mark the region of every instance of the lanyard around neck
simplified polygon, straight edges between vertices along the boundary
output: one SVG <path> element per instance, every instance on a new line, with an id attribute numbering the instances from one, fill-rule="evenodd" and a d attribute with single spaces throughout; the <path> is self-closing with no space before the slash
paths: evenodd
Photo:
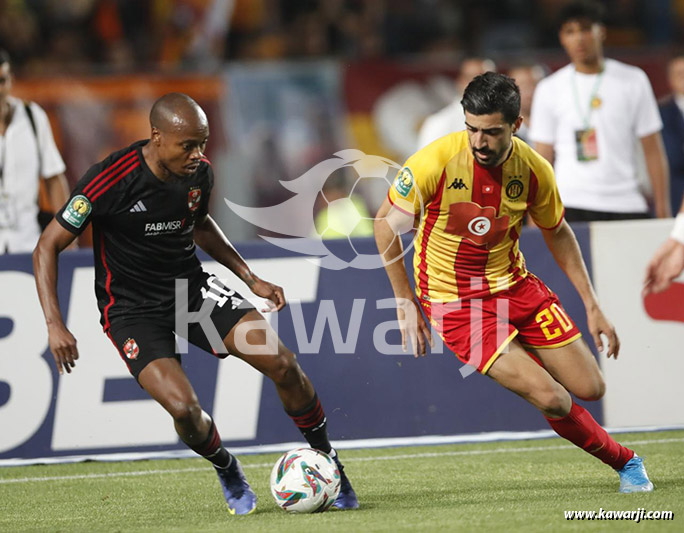
<path id="1" fill-rule="evenodd" d="M 595 102 L 605 69 L 604 65 L 596 77 L 589 99 L 586 113 L 583 113 L 582 108 L 580 104 L 579 95 L 577 87 L 576 74 L 576 70 L 573 70 L 572 81 L 573 92 L 576 108 L 579 116 L 582 121 L 584 130 L 589 128 L 591 115 L 595 107 Z"/>

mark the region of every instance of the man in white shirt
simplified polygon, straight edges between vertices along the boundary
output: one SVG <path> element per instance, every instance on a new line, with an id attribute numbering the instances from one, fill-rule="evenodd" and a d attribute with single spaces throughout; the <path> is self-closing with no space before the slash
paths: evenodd
<path id="1" fill-rule="evenodd" d="M 39 178 L 44 179 L 47 193 L 53 212 L 57 212 L 66 201 L 69 195 L 68 185 L 64 174 L 65 165 L 56 147 L 47 115 L 41 107 L 34 103 L 25 104 L 22 100 L 11 96 L 12 74 L 9 55 L 0 48 L 0 254 L 31 252 L 35 246 L 40 235 L 40 228 L 37 217 L 39 210 L 38 206 Z"/>
<path id="2" fill-rule="evenodd" d="M 448 134 L 465 129 L 465 117 L 461 102 L 463 92 L 470 81 L 477 76 L 489 71 L 496 72 L 496 65 L 491 59 L 476 57 L 471 57 L 463 60 L 460 66 L 459 74 L 456 80 L 457 95 L 450 104 L 425 119 L 418 133 L 418 143 L 417 150 Z"/>
<path id="3" fill-rule="evenodd" d="M 534 95 L 529 136 L 538 152 L 554 165 L 558 187 L 564 202 L 568 221 L 609 220 L 643 218 L 649 217 L 649 204 L 638 188 L 638 144 L 642 146 L 653 191 L 653 208 L 657 217 L 670 217 L 669 190 L 669 173 L 661 136 L 662 125 L 656 101 L 648 78 L 641 69 L 610 59 L 604 59 L 602 45 L 605 35 L 600 4 L 589 1 L 578 1 L 567 5 L 561 12 L 558 38 L 572 62 L 540 82 Z"/>

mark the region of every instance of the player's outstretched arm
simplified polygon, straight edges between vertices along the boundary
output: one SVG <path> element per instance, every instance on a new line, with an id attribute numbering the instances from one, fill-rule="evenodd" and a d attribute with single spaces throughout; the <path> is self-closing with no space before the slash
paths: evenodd
<path id="1" fill-rule="evenodd" d="M 375 218 L 374 231 L 376 243 L 383 260 L 397 303 L 397 313 L 402 339 L 402 348 L 406 351 L 407 339 L 411 341 L 415 357 L 426 355 L 426 344 L 433 345 L 430 328 L 426 323 L 414 298 L 413 290 L 410 284 L 402 258 L 402 245 L 400 236 L 407 228 L 411 228 L 414 222 L 413 217 L 402 212 L 391 205 L 388 199 L 384 200 Z"/>
<path id="2" fill-rule="evenodd" d="M 283 288 L 261 279 L 252 272 L 244 260 L 231 244 L 223 232 L 208 214 L 203 219 L 195 224 L 194 237 L 195 243 L 214 259 L 228 268 L 244 282 L 255 295 L 266 299 L 273 304 L 272 308 L 261 310 L 265 312 L 278 311 L 286 305 Z"/>
<path id="3" fill-rule="evenodd" d="M 57 221 L 53 219 L 42 234 L 33 253 L 34 274 L 39 298 L 45 316 L 49 339 L 49 346 L 60 374 L 65 370 L 69 374 L 79 356 L 76 340 L 64 324 L 60 309 L 57 294 L 58 254 L 75 240 L 76 235 L 63 228 Z"/>
<path id="4" fill-rule="evenodd" d="M 658 249 L 648 265 L 645 279 L 644 294 L 661 292 L 667 289 L 675 278 L 679 276 L 684 270 L 684 201 L 675 221 L 675 225 L 668 240 Z"/>
<path id="5" fill-rule="evenodd" d="M 592 285 L 575 236 L 567 221 L 563 220 L 557 228 L 550 230 L 542 229 L 543 236 L 548 247 L 557 263 L 561 268 L 577 290 L 584 304 L 587 314 L 588 326 L 597 348 L 601 352 L 604 348 L 601 335 L 605 335 L 608 339 L 607 357 L 618 357 L 620 343 L 614 327 L 610 321 L 605 317 L 599 306 L 598 299 Z"/>

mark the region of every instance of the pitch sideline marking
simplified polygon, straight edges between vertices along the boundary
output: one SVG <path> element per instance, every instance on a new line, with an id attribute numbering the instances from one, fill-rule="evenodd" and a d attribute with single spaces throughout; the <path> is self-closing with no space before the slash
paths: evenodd
<path id="1" fill-rule="evenodd" d="M 428 458 L 470 455 L 481 455 L 501 453 L 511 453 L 561 450 L 577 448 L 572 445 L 562 445 L 558 446 L 545 446 L 480 450 L 472 450 L 437 452 L 429 452 L 410 454 L 403 454 L 369 457 L 350 457 L 345 459 L 345 463 L 377 461 L 398 460 Z M 93 479 L 123 477 L 132 477 L 148 475 L 156 475 L 186 473 L 208 471 L 207 467 L 192 467 L 194 468 L 147 470 L 124 472 L 113 472 L 98 474 L 87 474 L 60 476 L 15 478 L 11 479 L 0 479 L 0 484 L 58 481 L 86 479 Z M 631 445 L 661 444 L 663 443 L 684 442 L 684 438 L 671 438 L 669 439 L 659 439 L 630 441 L 624 444 Z M 243 464 L 243 469 L 272 467 L 272 463 Z"/>

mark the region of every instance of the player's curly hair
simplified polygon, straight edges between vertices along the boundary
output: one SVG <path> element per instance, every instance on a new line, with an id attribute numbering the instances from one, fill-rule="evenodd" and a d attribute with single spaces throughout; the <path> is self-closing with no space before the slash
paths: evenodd
<path id="1" fill-rule="evenodd" d="M 467 85 L 461 101 L 464 111 L 474 115 L 488 115 L 500 112 L 507 123 L 512 125 L 520 115 L 520 94 L 518 86 L 512 78 L 501 73 L 487 72 L 477 76 Z"/>

